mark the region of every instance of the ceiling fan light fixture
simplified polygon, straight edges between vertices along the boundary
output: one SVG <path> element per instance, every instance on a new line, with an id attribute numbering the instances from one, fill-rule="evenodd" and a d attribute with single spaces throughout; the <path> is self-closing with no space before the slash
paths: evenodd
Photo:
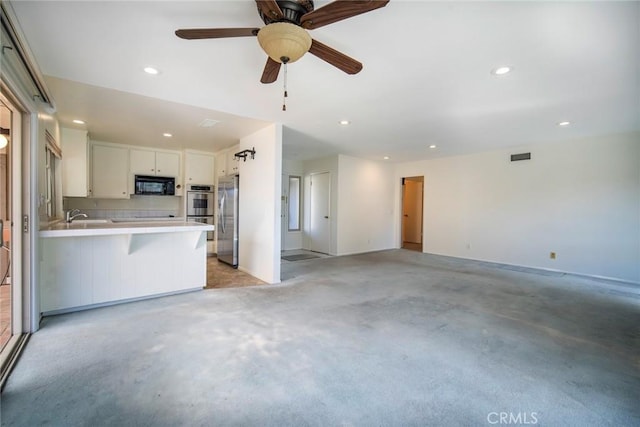
<path id="1" fill-rule="evenodd" d="M 294 24 L 283 22 L 275 22 L 264 27 L 259 31 L 257 36 L 259 44 L 271 59 L 279 63 L 293 63 L 302 57 L 311 47 L 312 40 L 306 30 Z"/>

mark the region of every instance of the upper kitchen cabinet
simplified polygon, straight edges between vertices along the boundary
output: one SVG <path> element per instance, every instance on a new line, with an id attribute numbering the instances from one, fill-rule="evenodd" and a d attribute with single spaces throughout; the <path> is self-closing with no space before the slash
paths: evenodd
<path id="1" fill-rule="evenodd" d="M 227 157 L 226 150 L 222 151 L 215 154 L 215 171 L 218 177 L 225 176 L 227 175 L 226 162 L 227 164 Z"/>
<path id="2" fill-rule="evenodd" d="M 91 186 L 89 191 L 89 195 L 94 198 L 129 198 L 128 184 L 129 166 L 129 148 L 125 146 L 121 146 L 101 143 L 91 143 Z"/>
<path id="3" fill-rule="evenodd" d="M 213 154 L 187 151 L 185 154 L 185 185 L 191 184 L 215 185 L 215 157 Z"/>
<path id="4" fill-rule="evenodd" d="M 61 162 L 62 188 L 62 193 L 64 197 L 87 197 L 88 193 L 89 170 L 88 166 L 89 160 L 89 145 L 88 132 L 84 130 L 61 128 L 61 149 L 63 153 L 63 158 Z"/>
<path id="5" fill-rule="evenodd" d="M 224 176 L 237 174 L 239 173 L 238 162 L 234 155 L 239 151 L 239 145 L 237 145 L 222 151 L 216 153 L 216 168 L 217 176 Z"/>
<path id="6" fill-rule="evenodd" d="M 158 151 L 151 149 L 145 149 L 137 147 L 131 147 L 129 151 L 129 193 L 134 194 L 134 179 L 135 175 L 171 177 L 176 178 L 176 196 L 182 195 L 182 188 L 180 168 L 182 155 L 181 152 L 165 151 Z"/>
<path id="7" fill-rule="evenodd" d="M 180 172 L 181 154 L 179 153 L 164 152 L 158 151 L 156 154 L 156 167 L 157 175 L 159 176 L 180 177 Z"/>
<path id="8" fill-rule="evenodd" d="M 234 175 L 239 174 L 239 159 L 235 157 L 235 153 L 239 152 L 240 150 L 239 144 L 234 146 L 227 150 L 227 158 L 226 162 L 227 170 L 227 175 Z"/>
<path id="9" fill-rule="evenodd" d="M 155 151 L 151 150 L 137 149 L 132 148 L 130 151 L 130 173 L 134 175 L 148 175 L 155 176 L 180 177 L 180 162 L 181 158 L 180 153 L 176 152 Z"/>

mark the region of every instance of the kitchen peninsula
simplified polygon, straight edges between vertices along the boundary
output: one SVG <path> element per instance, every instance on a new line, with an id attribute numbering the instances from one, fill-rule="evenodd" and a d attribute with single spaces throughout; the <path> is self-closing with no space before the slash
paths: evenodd
<path id="1" fill-rule="evenodd" d="M 98 220 L 81 220 L 70 223 L 58 222 L 42 228 L 39 234 L 41 242 L 40 277 L 40 307 L 42 315 L 50 315 L 130 301 L 202 289 L 206 284 L 206 233 L 214 229 L 213 225 L 182 221 Z"/>

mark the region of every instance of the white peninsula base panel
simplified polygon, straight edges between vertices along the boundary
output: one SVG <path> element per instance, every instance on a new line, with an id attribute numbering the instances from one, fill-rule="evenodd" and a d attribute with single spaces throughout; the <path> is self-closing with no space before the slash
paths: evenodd
<path id="1" fill-rule="evenodd" d="M 41 311 L 44 316 L 142 298 L 202 289 L 206 284 L 206 231 L 191 231 L 159 232 L 147 234 L 129 234 L 95 235 L 49 237 L 41 239 L 40 289 Z"/>

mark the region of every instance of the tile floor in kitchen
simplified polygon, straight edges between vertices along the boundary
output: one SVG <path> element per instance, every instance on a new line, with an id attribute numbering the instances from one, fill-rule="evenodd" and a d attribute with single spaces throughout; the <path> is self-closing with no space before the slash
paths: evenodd
<path id="1" fill-rule="evenodd" d="M 207 285 L 205 289 L 227 288 L 251 286 L 262 285 L 268 285 L 268 283 L 262 281 L 250 275 L 221 262 L 219 262 L 215 256 L 207 258 Z M 323 258 L 330 257 L 330 255 L 303 250 L 292 250 L 288 251 L 282 251 L 282 256 L 291 255 L 301 255 L 305 254 L 312 255 L 316 258 Z M 300 261 L 288 261 L 284 259 L 280 262 L 285 263 L 298 262 Z"/>

